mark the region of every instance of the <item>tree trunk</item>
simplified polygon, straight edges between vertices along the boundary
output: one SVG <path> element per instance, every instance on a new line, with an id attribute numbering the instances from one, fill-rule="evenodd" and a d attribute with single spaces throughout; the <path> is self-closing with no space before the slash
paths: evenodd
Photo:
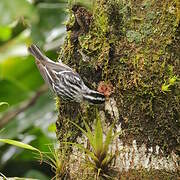
<path id="1" fill-rule="evenodd" d="M 69 174 L 69 178 L 80 179 L 92 179 L 93 176 L 89 175 L 82 167 L 83 157 L 82 153 L 75 147 L 71 148 L 65 142 L 86 142 L 82 136 L 82 133 L 72 122 L 76 123 L 80 127 L 84 128 L 83 118 L 92 128 L 97 115 L 96 111 L 98 110 L 102 121 L 104 134 L 106 134 L 108 127 L 115 121 L 114 132 L 121 131 L 121 136 L 114 140 L 110 149 L 116 155 L 111 165 L 117 172 L 112 178 L 119 179 L 129 177 L 133 179 L 178 179 L 178 162 L 180 135 L 179 77 L 180 73 L 180 27 L 179 23 L 180 17 L 180 2 L 177 0 L 146 0 L 142 1 L 134 0 L 96 0 L 93 7 L 93 11 L 89 11 L 81 6 L 77 6 L 76 10 L 70 11 L 70 19 L 67 26 L 68 31 L 66 40 L 61 54 L 63 62 L 67 64 L 78 72 L 84 81 L 86 85 L 93 89 L 97 89 L 99 83 L 104 81 L 106 85 L 112 84 L 114 91 L 104 105 L 92 105 L 67 102 L 57 99 L 57 106 L 59 114 L 57 121 L 57 136 L 60 143 L 60 147 L 66 149 L 66 159 L 69 163 L 68 170 Z"/>

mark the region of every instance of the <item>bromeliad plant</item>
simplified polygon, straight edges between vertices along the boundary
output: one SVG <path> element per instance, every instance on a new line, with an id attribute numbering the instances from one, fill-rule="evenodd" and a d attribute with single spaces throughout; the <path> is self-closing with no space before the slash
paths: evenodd
<path id="1" fill-rule="evenodd" d="M 70 143 L 70 144 L 74 145 L 84 152 L 84 153 L 86 157 L 86 165 L 92 169 L 96 172 L 98 176 L 105 177 L 109 176 L 110 170 L 110 166 L 112 163 L 112 161 L 116 155 L 109 152 L 109 147 L 112 143 L 114 139 L 119 133 L 113 134 L 113 130 L 114 124 L 112 125 L 111 126 L 104 139 L 103 141 L 103 132 L 101 120 L 99 115 L 97 112 L 97 118 L 94 131 L 91 130 L 87 123 L 83 120 L 86 130 L 83 129 L 73 122 L 70 123 L 72 123 L 78 128 L 82 131 L 82 132 L 87 138 L 89 142 L 90 146 L 90 148 L 85 148 L 82 144 Z"/>
<path id="2" fill-rule="evenodd" d="M 50 165 L 52 170 L 55 174 L 55 175 L 52 179 L 52 180 L 57 179 L 64 179 L 68 177 L 68 157 L 66 153 L 65 149 L 56 149 L 55 147 L 51 148 L 49 145 L 49 151 L 51 152 L 45 153 L 42 154 L 45 156 L 45 160 L 42 160 L 46 163 Z"/>

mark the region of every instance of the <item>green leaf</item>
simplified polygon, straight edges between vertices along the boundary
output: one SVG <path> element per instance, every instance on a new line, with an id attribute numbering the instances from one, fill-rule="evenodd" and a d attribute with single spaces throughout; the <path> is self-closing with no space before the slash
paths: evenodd
<path id="1" fill-rule="evenodd" d="M 97 115 L 97 122 L 95 128 L 95 137 L 94 142 L 95 140 L 94 144 L 95 142 L 95 152 L 97 156 L 102 152 L 103 148 L 103 133 L 101 121 L 98 112 Z"/>
<path id="2" fill-rule="evenodd" d="M 83 133 L 87 138 L 88 136 L 87 132 L 78 125 L 72 121 L 68 121 L 70 122 L 74 125 L 80 130 L 81 130 L 82 134 Z"/>
<path id="3" fill-rule="evenodd" d="M 87 132 L 75 123 L 71 121 L 70 122 L 74 125 L 79 129 L 80 129 L 83 134 L 87 137 L 90 143 L 90 144 L 93 148 L 95 151 L 95 146 L 94 139 L 93 135 L 87 123 L 86 123 L 84 119 L 83 120 L 83 121 L 85 125 Z"/>
<path id="4" fill-rule="evenodd" d="M 39 152 L 39 153 L 41 157 L 42 160 L 42 154 L 40 150 L 32 146 L 18 141 L 9 139 L 0 139 L 0 142 L 5 143 L 16 146 L 22 148 L 30 150 Z"/>
<path id="5" fill-rule="evenodd" d="M 90 128 L 84 119 L 82 117 L 83 121 L 83 122 L 87 131 L 87 137 L 89 141 L 91 146 L 95 149 L 95 146 L 93 134 Z"/>
<path id="6" fill-rule="evenodd" d="M 93 162 L 98 162 L 99 161 L 95 155 L 93 154 L 95 153 L 93 153 L 82 145 L 80 144 L 69 142 L 64 142 L 62 143 L 69 144 L 76 146 L 76 147 L 86 153 L 85 154 L 85 155 L 93 159 L 95 161 Z"/>
<path id="7" fill-rule="evenodd" d="M 108 166 L 108 164 L 110 164 L 113 159 L 115 156 L 116 155 L 111 155 L 110 154 L 106 155 L 106 156 L 103 160 L 101 164 L 103 166 Z"/>
<path id="8" fill-rule="evenodd" d="M 0 112 L 5 110 L 5 109 L 9 107 L 9 104 L 6 102 L 0 102 Z"/>
<path id="9" fill-rule="evenodd" d="M 6 26 L 0 26 L 0 40 L 3 41 L 8 41 L 6 40 L 10 39 L 12 33 L 12 29 L 10 27 Z"/>

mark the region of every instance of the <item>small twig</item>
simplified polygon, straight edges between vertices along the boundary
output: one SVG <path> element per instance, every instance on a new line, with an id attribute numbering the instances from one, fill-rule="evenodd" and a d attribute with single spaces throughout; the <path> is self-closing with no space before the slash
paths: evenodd
<path id="1" fill-rule="evenodd" d="M 43 94 L 46 92 L 47 92 L 48 88 L 47 85 L 42 85 L 44 86 L 41 86 L 39 90 L 28 100 L 22 103 L 18 108 L 11 110 L 4 114 L 2 118 L 0 118 L 0 128 L 4 127 L 5 125 L 19 114 L 27 109 L 36 103 L 37 99 Z"/>

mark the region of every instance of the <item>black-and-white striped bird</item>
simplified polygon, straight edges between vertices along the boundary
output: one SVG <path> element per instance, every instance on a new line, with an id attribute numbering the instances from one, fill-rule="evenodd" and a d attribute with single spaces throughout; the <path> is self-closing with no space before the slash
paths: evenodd
<path id="1" fill-rule="evenodd" d="M 104 94 L 98 92 L 90 89 L 86 86 L 81 78 L 78 73 L 74 72 L 70 67 L 64 64 L 60 61 L 61 62 L 55 62 L 50 59 L 46 56 L 42 54 L 39 48 L 35 45 L 31 45 L 28 49 L 28 50 L 35 58 L 36 63 L 39 70 L 43 78 L 53 92 L 59 97 L 65 99 L 63 100 L 79 102 L 86 101 L 92 104 L 101 104 L 105 102 L 105 98 Z"/>

